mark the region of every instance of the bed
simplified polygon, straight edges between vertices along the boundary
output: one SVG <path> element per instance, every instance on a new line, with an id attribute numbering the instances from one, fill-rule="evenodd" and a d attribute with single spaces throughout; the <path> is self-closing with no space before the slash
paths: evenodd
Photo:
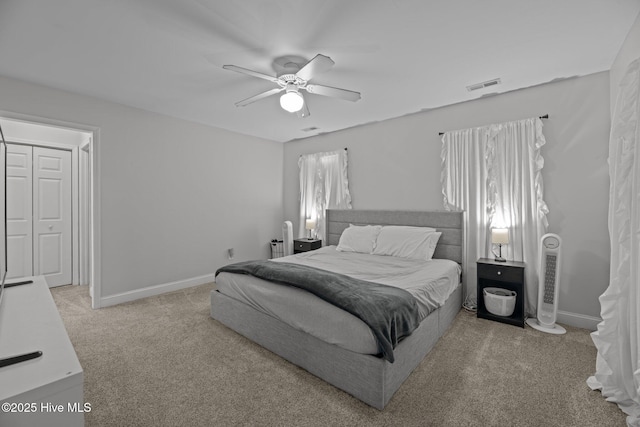
<path id="1" fill-rule="evenodd" d="M 421 320 L 415 330 L 396 345 L 391 360 L 373 354 L 371 347 L 372 337 L 367 335 L 366 325 L 358 333 L 357 318 L 352 327 L 341 329 L 352 330 L 351 335 L 340 336 L 338 328 L 331 329 L 330 323 L 317 316 L 334 319 L 333 326 L 344 324 L 339 316 L 354 317 L 338 308 L 321 308 L 312 310 L 306 291 L 265 282 L 261 279 L 224 272 L 217 277 L 218 289 L 211 292 L 211 317 L 262 346 L 381 411 L 398 389 L 447 329 L 460 309 L 462 301 L 462 287 L 458 269 L 450 290 L 436 306 L 425 311 L 420 303 Z M 440 264 L 463 264 L 464 223 L 462 212 L 373 211 L 365 210 L 327 210 L 327 245 L 314 253 L 295 255 L 297 263 L 305 264 L 306 260 L 318 259 L 331 263 L 341 235 L 350 225 L 402 225 L 434 228 L 442 233 L 433 254 L 434 268 Z M 288 302 L 290 310 L 278 311 L 277 300 Z M 313 329 L 316 324 L 329 325 L 320 332 Z M 362 335 L 362 339 L 354 339 L 353 333 Z M 261 299 L 271 294 L 271 299 Z"/>

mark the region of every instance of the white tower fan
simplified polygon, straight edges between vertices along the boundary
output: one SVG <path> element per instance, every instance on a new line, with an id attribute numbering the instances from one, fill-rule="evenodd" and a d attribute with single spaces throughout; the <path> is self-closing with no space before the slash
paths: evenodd
<path id="1" fill-rule="evenodd" d="M 561 268 L 561 247 L 562 241 L 559 235 L 548 233 L 541 237 L 539 253 L 539 278 L 537 312 L 536 318 L 528 318 L 526 321 L 528 325 L 535 329 L 548 333 L 560 335 L 566 333 L 565 329 L 555 323 L 557 315 L 559 286 L 559 280 Z"/>
<path id="2" fill-rule="evenodd" d="M 282 228 L 283 230 L 283 242 L 284 256 L 293 255 L 293 238 L 292 221 L 284 221 Z"/>

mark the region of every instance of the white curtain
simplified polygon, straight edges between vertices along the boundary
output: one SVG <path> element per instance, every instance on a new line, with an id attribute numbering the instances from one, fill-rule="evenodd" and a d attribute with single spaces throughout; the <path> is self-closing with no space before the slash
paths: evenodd
<path id="1" fill-rule="evenodd" d="M 485 166 L 486 149 L 488 134 L 484 128 L 475 128 L 458 131 L 447 132 L 443 135 L 441 180 L 445 209 L 466 211 L 465 237 L 466 249 L 463 277 L 465 300 L 475 300 L 476 294 L 476 260 L 480 257 L 487 257 L 489 244 L 488 232 L 490 220 L 486 207 L 487 193 L 487 170 Z"/>
<path id="2" fill-rule="evenodd" d="M 640 213 L 640 57 L 630 64 L 620 86 L 612 123 L 609 148 L 610 191 L 609 212 L 609 228 L 611 251 L 609 286 L 600 298 L 602 322 L 591 336 L 598 350 L 596 362 L 596 373 L 586 381 L 592 389 L 600 389 L 607 400 L 616 403 L 627 415 L 628 426 L 640 426 Z"/>
<path id="3" fill-rule="evenodd" d="M 467 244 L 466 296 L 473 298 L 476 292 L 476 259 L 484 257 L 493 258 L 490 236 L 490 228 L 509 228 L 509 244 L 503 247 L 503 256 L 510 260 L 525 262 L 527 312 L 534 316 L 537 302 L 538 264 L 538 243 L 546 230 L 548 209 L 543 199 L 543 185 L 541 173 L 544 162 L 539 149 L 546 143 L 542 131 L 542 121 L 538 118 L 528 119 L 445 133 L 443 137 L 442 162 L 442 184 L 445 210 L 463 210 L 467 212 L 466 237 Z"/>
<path id="4" fill-rule="evenodd" d="M 335 151 L 310 154 L 300 156 L 298 163 L 300 171 L 300 203 L 299 226 L 299 236 L 303 237 L 309 235 L 304 225 L 307 219 L 315 220 L 316 224 L 315 234 L 326 243 L 326 228 L 325 213 L 326 209 L 351 209 L 351 198 L 348 187 L 348 179 L 347 172 L 348 164 L 347 149 Z"/>

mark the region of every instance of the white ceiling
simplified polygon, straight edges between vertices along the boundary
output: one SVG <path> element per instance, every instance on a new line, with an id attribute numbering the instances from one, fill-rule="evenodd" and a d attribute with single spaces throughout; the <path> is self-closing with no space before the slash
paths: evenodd
<path id="1" fill-rule="evenodd" d="M 473 99 L 491 93 L 499 93 L 570 77 L 608 70 L 640 10 L 640 0 L 374 0 L 245 0 L 241 1 L 189 0 L 0 0 L 0 74 L 271 140 L 284 141 L 311 136 Z M 318 52 L 331 57 L 336 63 L 332 70 L 312 78 L 312 83 L 360 91 L 363 98 L 356 103 L 304 93 L 311 115 L 303 120 L 281 109 L 276 95 L 238 109 L 233 103 L 274 87 L 270 82 L 222 69 L 226 63 L 275 75 L 271 62 L 279 56 L 294 55 L 311 60 Z M 466 91 L 466 86 L 500 77 L 503 84 L 473 92 Z M 302 130 L 311 127 L 319 128 L 308 133 Z"/>

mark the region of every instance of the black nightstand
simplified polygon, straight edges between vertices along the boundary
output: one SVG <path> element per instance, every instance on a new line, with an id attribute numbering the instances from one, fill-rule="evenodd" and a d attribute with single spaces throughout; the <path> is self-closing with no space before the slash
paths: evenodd
<path id="1" fill-rule="evenodd" d="M 492 320 L 517 326 L 524 328 L 525 322 L 525 263 L 516 261 L 498 262 L 493 259 L 482 258 L 477 260 L 477 317 Z M 484 302 L 483 289 L 487 287 L 498 287 L 516 292 L 516 299 L 515 308 L 513 314 L 509 317 L 493 315 L 487 311 Z"/>
<path id="2" fill-rule="evenodd" d="M 306 238 L 301 239 L 295 239 L 293 242 L 294 250 L 294 254 L 304 252 L 310 251 L 321 248 L 322 244 L 322 240 L 316 239 L 311 240 Z"/>

